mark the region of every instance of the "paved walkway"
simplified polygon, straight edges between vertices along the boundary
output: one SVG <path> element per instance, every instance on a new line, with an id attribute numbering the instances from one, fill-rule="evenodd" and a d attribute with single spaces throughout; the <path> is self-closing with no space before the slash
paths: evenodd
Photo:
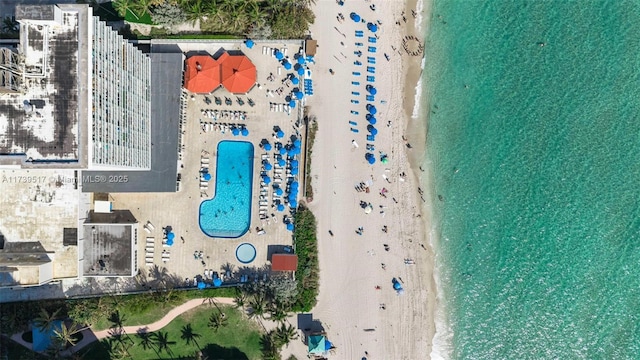
<path id="1" fill-rule="evenodd" d="M 164 317 L 153 323 L 144 325 L 126 326 L 122 328 L 125 334 L 136 334 L 140 332 L 154 332 L 160 330 L 177 317 L 186 312 L 201 305 L 208 304 L 210 299 L 206 298 L 196 298 L 188 301 L 170 310 Z M 97 340 L 109 337 L 110 328 L 96 332 L 94 332 L 89 328 L 82 331 L 83 339 L 72 348 L 62 353 L 63 356 L 69 355 L 78 351 Z M 12 335 L 11 339 L 25 347 L 31 349 L 31 344 L 22 340 L 22 333 Z M 220 297 L 211 299 L 217 304 L 228 305 L 234 305 L 233 298 L 225 298 Z"/>

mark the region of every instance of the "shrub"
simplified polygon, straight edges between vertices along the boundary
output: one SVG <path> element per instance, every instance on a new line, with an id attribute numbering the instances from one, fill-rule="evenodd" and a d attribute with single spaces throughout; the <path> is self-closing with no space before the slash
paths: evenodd
<path id="1" fill-rule="evenodd" d="M 317 234 L 316 219 L 312 212 L 303 206 L 300 206 L 294 217 L 295 225 L 294 235 L 296 251 L 298 258 L 298 268 L 295 275 L 297 283 L 298 292 L 296 301 L 292 310 L 300 312 L 309 312 L 315 305 L 317 300 L 319 281 L 319 267 L 317 255 Z"/>

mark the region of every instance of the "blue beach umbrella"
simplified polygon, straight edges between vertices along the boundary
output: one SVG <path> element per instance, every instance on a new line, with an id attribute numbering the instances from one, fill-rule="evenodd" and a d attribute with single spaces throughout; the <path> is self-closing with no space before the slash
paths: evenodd
<path id="1" fill-rule="evenodd" d="M 292 168 L 291 170 L 291 174 L 293 175 L 297 175 L 299 173 L 299 169 L 297 168 Z"/>
<path id="2" fill-rule="evenodd" d="M 275 191 L 276 195 L 281 196 L 282 196 L 283 192 L 284 191 L 280 188 L 277 188 Z"/>
<path id="3" fill-rule="evenodd" d="M 302 92 L 299 91 L 295 93 L 296 98 L 298 99 L 302 99 L 304 95 Z"/>
<path id="4" fill-rule="evenodd" d="M 369 123 L 373 125 L 374 124 L 378 121 L 376 119 L 372 114 L 368 114 L 367 113 L 366 118 Z"/>
<path id="5" fill-rule="evenodd" d="M 366 104 L 368 105 L 366 107 L 367 111 L 373 115 L 375 115 L 377 112 L 377 110 L 375 106 L 370 104 Z"/>
<path id="6" fill-rule="evenodd" d="M 240 130 L 237 128 L 233 128 L 232 131 L 233 136 L 238 136 L 240 134 Z"/>
<path id="7" fill-rule="evenodd" d="M 357 13 L 353 12 L 350 15 L 350 17 L 354 22 L 359 23 L 361 20 L 361 18 Z"/>
<path id="8" fill-rule="evenodd" d="M 290 108 L 295 108 L 295 101 L 293 100 L 292 99 L 289 103 Z"/>
<path id="9" fill-rule="evenodd" d="M 301 76 L 304 75 L 304 71 L 305 71 L 303 67 L 301 67 L 297 69 L 297 74 Z"/>
<path id="10" fill-rule="evenodd" d="M 264 175 L 263 180 L 265 184 L 269 184 L 271 181 L 270 177 L 266 176 L 265 177 Z"/>
<path id="11" fill-rule="evenodd" d="M 280 148 L 279 152 L 281 155 L 285 155 L 287 153 L 287 149 L 285 147 L 281 147 L 283 148 Z"/>
<path id="12" fill-rule="evenodd" d="M 205 289 L 206 285 L 204 282 L 198 282 L 197 287 L 197 288 L 201 290 L 204 289 Z"/>
<path id="13" fill-rule="evenodd" d="M 301 141 L 302 140 L 296 139 L 293 144 L 295 145 L 293 146 L 300 147 L 301 145 Z"/>
<path id="14" fill-rule="evenodd" d="M 206 181 L 210 181 L 211 179 L 211 174 L 209 173 L 205 173 L 203 176 L 204 180 Z"/>
<path id="15" fill-rule="evenodd" d="M 291 184 L 291 187 L 297 189 L 299 188 L 299 183 L 297 181 L 293 181 Z"/>
<path id="16" fill-rule="evenodd" d="M 368 22 L 367 27 L 370 31 L 374 33 L 377 32 L 378 28 L 376 24 L 372 23 L 369 23 Z"/>
<path id="17" fill-rule="evenodd" d="M 279 159 L 278 161 L 278 165 L 281 166 L 281 167 L 286 165 L 286 161 L 283 159 Z"/>
<path id="18" fill-rule="evenodd" d="M 220 287 L 222 284 L 222 280 L 219 278 L 217 278 L 213 280 L 213 285 L 216 287 Z"/>
<path id="19" fill-rule="evenodd" d="M 284 133 L 282 130 L 278 130 L 276 134 L 277 138 L 283 138 L 285 134 Z"/>
<path id="20" fill-rule="evenodd" d="M 168 246 L 172 246 L 174 243 L 173 237 L 172 239 L 168 239 L 166 243 Z"/>
<path id="21" fill-rule="evenodd" d="M 267 142 L 264 146 L 264 148 L 266 151 L 270 151 L 272 149 L 272 145 L 268 143 Z"/>
<path id="22" fill-rule="evenodd" d="M 294 200 L 289 201 L 289 206 L 293 208 L 297 207 L 297 202 L 294 198 Z"/>
<path id="23" fill-rule="evenodd" d="M 280 211 L 284 211 L 285 207 L 283 204 L 278 204 L 277 206 L 277 210 Z"/>
<path id="24" fill-rule="evenodd" d="M 254 46 L 254 42 L 250 39 L 248 39 L 247 41 L 246 39 L 245 45 L 250 49 Z"/>
<path id="25" fill-rule="evenodd" d="M 291 161 L 291 166 L 294 167 L 298 167 L 299 162 L 297 161 L 299 160 L 295 160 L 295 159 Z"/>
<path id="26" fill-rule="evenodd" d="M 175 234 L 173 232 L 169 232 L 167 235 L 167 239 L 169 240 L 173 240 L 175 238 Z"/>
<path id="27" fill-rule="evenodd" d="M 367 129 L 372 135 L 377 135 L 378 131 L 373 125 L 369 125 L 368 124 Z"/>
<path id="28" fill-rule="evenodd" d="M 283 64 L 283 66 L 286 70 L 290 70 L 292 67 L 292 65 L 288 62 L 285 61 Z"/>
<path id="29" fill-rule="evenodd" d="M 275 56 L 277 60 L 282 60 L 284 58 L 284 54 L 282 52 L 278 51 L 276 51 Z"/>
<path id="30" fill-rule="evenodd" d="M 241 132 L 242 136 L 248 136 L 249 134 L 249 133 L 248 129 L 244 128 L 242 128 Z"/>
<path id="31" fill-rule="evenodd" d="M 305 60 L 303 56 L 299 56 L 297 59 L 297 63 L 301 65 L 305 64 Z"/>
<path id="32" fill-rule="evenodd" d="M 294 227 L 295 226 L 291 223 L 288 223 L 286 226 L 287 230 L 292 231 L 293 231 Z M 294 207 L 296 206 L 291 206 Z"/>
<path id="33" fill-rule="evenodd" d="M 298 85 L 299 83 L 299 79 L 297 77 L 293 77 L 291 80 L 292 84 L 294 85 Z"/>
<path id="34" fill-rule="evenodd" d="M 264 167 L 265 167 L 266 170 L 270 170 L 272 169 L 272 165 L 268 163 L 266 163 Z"/>
<path id="35" fill-rule="evenodd" d="M 367 85 L 366 88 L 369 93 L 373 95 L 377 94 L 377 89 L 371 85 Z"/>

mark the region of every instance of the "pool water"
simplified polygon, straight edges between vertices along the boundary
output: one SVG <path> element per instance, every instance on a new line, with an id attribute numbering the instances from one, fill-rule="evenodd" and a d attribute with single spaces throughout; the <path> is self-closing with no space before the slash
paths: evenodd
<path id="1" fill-rule="evenodd" d="M 254 148 L 252 143 L 237 141 L 222 141 L 218 143 L 217 154 L 215 183 L 215 194 L 213 198 L 200 203 L 199 223 L 201 229 L 208 237 L 237 238 L 245 234 L 250 226 L 252 190 Z"/>

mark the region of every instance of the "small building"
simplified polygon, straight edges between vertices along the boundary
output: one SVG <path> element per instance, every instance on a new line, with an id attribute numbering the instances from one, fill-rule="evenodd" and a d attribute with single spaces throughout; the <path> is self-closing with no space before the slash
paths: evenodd
<path id="1" fill-rule="evenodd" d="M 82 228 L 83 233 L 80 240 L 82 250 L 81 255 L 80 275 L 87 277 L 125 277 L 134 276 L 137 272 L 137 221 L 129 210 L 113 210 L 108 213 L 100 213 L 91 210 Z"/>
<path id="2" fill-rule="evenodd" d="M 308 38 L 305 42 L 305 54 L 308 56 L 314 56 L 316 55 L 317 47 L 317 40 L 309 39 Z"/>
<path id="3" fill-rule="evenodd" d="M 297 271 L 298 259 L 297 255 L 293 254 L 273 254 L 271 261 L 272 265 L 271 266 L 272 271 L 282 271 L 293 272 Z"/>
<path id="4" fill-rule="evenodd" d="M 326 335 L 322 334 L 315 334 L 313 335 L 309 335 L 307 340 L 308 344 L 308 351 L 309 355 L 313 356 L 316 358 L 325 358 L 330 350 L 334 348 L 333 344 L 327 339 Z"/>

